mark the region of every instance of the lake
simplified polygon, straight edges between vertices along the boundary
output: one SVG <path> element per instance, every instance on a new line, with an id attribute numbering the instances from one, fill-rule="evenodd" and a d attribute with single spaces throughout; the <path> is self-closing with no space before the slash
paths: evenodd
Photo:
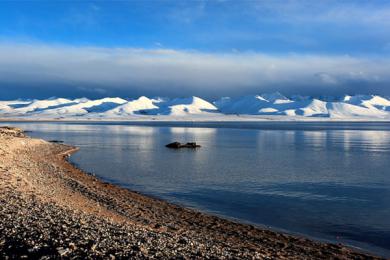
<path id="1" fill-rule="evenodd" d="M 390 123 L 330 123 L 258 122 L 193 123 L 175 122 L 124 123 L 112 122 L 91 123 L 69 122 L 65 123 L 0 123 L 20 127 L 33 132 L 29 135 L 50 140 L 55 139 L 82 148 L 69 159 L 79 167 L 109 182 L 191 208 L 243 222 L 332 242 L 343 243 L 389 257 L 390 253 Z M 170 150 L 164 145 L 174 141 L 188 142 L 195 141 L 203 147 L 197 149 Z"/>

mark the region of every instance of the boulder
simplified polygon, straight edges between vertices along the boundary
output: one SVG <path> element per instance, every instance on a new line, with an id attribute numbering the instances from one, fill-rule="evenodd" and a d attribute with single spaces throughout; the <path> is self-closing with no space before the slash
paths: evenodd
<path id="1" fill-rule="evenodd" d="M 175 149 L 184 148 L 197 148 L 202 146 L 199 145 L 195 143 L 197 142 L 189 142 L 185 144 L 181 144 L 180 142 L 172 142 L 174 143 L 167 144 L 166 147 Z"/>
<path id="2" fill-rule="evenodd" d="M 199 145 L 197 145 L 196 142 L 189 142 L 186 144 L 181 146 L 188 148 L 196 148 L 201 146 Z"/>
<path id="3" fill-rule="evenodd" d="M 166 147 L 171 148 L 172 148 L 176 149 L 181 148 L 181 143 L 177 142 L 172 142 L 174 143 L 167 144 Z"/>

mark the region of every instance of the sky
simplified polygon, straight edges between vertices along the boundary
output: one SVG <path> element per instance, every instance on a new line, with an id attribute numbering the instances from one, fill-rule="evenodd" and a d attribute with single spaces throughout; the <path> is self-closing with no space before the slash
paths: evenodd
<path id="1" fill-rule="evenodd" d="M 371 94 L 390 95 L 390 1 L 370 0 L 319 1 L 305 0 L 266 0 L 260 1 L 212 0 L 182 1 L 178 0 L 112 1 L 80 1 L 0 0 L 0 99 L 27 98 L 46 98 L 51 96 L 96 98 L 106 96 L 136 97 L 141 95 L 178 97 L 195 95 L 210 99 L 223 96 L 239 96 L 278 91 L 287 95 L 297 94 L 317 96 L 322 95 Z"/>

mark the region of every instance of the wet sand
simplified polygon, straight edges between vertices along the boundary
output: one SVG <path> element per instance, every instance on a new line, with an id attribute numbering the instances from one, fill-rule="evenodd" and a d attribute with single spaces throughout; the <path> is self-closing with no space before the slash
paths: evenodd
<path id="1" fill-rule="evenodd" d="M 65 159 L 78 148 L 58 143 L 53 143 L 27 137 L 19 128 L 0 128 L 0 258 L 39 257 L 47 258 L 58 257 L 121 258 L 125 257 L 142 258 L 214 258 L 277 259 L 380 259 L 370 255 L 344 246 L 313 241 L 305 238 L 261 229 L 251 225 L 241 224 L 181 207 L 100 181 L 99 179 L 76 168 Z"/>

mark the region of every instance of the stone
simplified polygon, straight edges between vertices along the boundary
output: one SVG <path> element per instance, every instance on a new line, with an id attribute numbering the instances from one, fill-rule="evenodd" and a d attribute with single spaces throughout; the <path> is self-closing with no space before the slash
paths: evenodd
<path id="1" fill-rule="evenodd" d="M 172 142 L 174 143 L 170 143 L 166 145 L 166 147 L 174 149 L 187 148 L 197 148 L 202 146 L 199 145 L 195 142 L 187 142 L 186 144 L 182 144 L 179 142 Z"/>

